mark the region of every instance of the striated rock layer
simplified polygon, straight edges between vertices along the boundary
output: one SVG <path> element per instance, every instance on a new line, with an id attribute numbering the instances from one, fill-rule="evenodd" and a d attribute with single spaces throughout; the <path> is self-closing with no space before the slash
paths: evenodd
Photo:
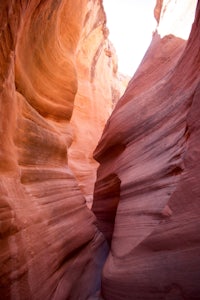
<path id="1" fill-rule="evenodd" d="M 98 225 L 111 245 L 110 252 L 103 270 L 102 281 L 102 295 L 105 300 L 144 299 L 160 300 L 164 299 L 183 300 L 199 300 L 200 290 L 199 280 L 200 276 L 200 238 L 198 233 L 200 229 L 200 189 L 199 185 L 200 175 L 200 135 L 200 109 L 199 105 L 200 89 L 200 3 L 196 1 L 179 1 L 157 1 L 155 15 L 159 23 L 151 44 L 137 72 L 129 84 L 125 93 L 119 102 L 107 123 L 100 141 L 94 155 L 100 164 L 95 190 L 93 209 L 98 219 Z M 188 41 L 184 41 L 183 28 L 183 21 L 186 26 L 185 31 L 189 30 L 197 3 L 196 16 Z"/>
<path id="2" fill-rule="evenodd" d="M 117 73 L 117 59 L 115 50 L 108 38 L 109 33 L 106 27 L 106 18 L 101 1 L 88 1 L 87 10 L 83 28 L 76 53 L 76 61 L 78 81 L 78 90 L 76 95 L 71 123 L 73 130 L 73 142 L 68 152 L 69 158 L 69 165 L 75 174 L 79 182 L 82 191 L 86 198 L 88 206 L 91 207 L 93 197 L 94 183 L 96 179 L 96 170 L 98 166 L 97 162 L 93 158 L 93 152 L 101 136 L 104 126 L 112 111 L 115 104 L 123 93 L 128 82 L 129 78 Z"/>
<path id="3" fill-rule="evenodd" d="M 9 0 L 0 2 L 0 144 L 0 299 L 76 299 L 87 299 L 99 289 L 101 268 L 107 251 L 107 247 L 103 236 L 96 227 L 96 219 L 92 212 L 88 210 L 83 194 L 78 185 L 77 178 L 82 176 L 83 171 L 80 164 L 80 176 L 75 177 L 70 168 L 68 160 L 73 159 L 74 151 L 83 145 L 77 141 L 68 157 L 68 150 L 74 138 L 84 139 L 81 127 L 86 131 L 86 112 L 93 104 L 92 117 L 87 121 L 94 127 L 92 133 L 85 137 L 84 154 L 89 161 L 91 149 L 89 143 L 93 133 L 94 143 L 99 136 L 112 105 L 106 102 L 114 88 L 117 81 L 116 59 L 112 57 L 112 51 L 106 54 L 105 43 L 109 43 L 104 33 L 105 19 L 101 1 L 79 0 L 75 2 L 71 0 L 29 0 L 15 1 Z M 112 84 L 106 83 L 105 92 L 102 81 L 98 86 L 97 81 L 103 78 L 102 70 L 104 63 Z M 76 111 L 72 121 L 74 128 L 74 134 L 70 122 L 74 107 L 76 101 Z M 85 69 L 86 64 L 90 64 L 90 71 Z M 101 115 L 96 117 L 102 105 Z M 89 56 L 90 42 L 93 47 Z M 92 184 L 88 182 L 89 192 Z M 103 99 L 98 96 L 104 93 Z M 84 78 L 84 72 L 89 72 Z M 95 36 L 89 38 L 90 33 Z"/>

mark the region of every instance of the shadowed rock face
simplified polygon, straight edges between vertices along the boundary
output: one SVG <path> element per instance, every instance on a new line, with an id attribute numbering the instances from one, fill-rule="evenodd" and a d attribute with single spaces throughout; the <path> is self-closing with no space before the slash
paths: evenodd
<path id="1" fill-rule="evenodd" d="M 69 159 L 73 163 L 73 153 L 83 145 L 79 141 L 81 127 L 93 126 L 93 132 L 84 138 L 86 145 L 83 149 L 86 159 L 81 160 L 86 172 L 94 173 L 95 163 L 89 161 L 92 150 L 88 145 L 93 133 L 95 142 L 100 134 L 113 105 L 111 96 L 118 79 L 115 54 L 111 50 L 108 57 L 104 50 L 105 45 L 109 44 L 106 33 L 104 12 L 100 1 L 45 0 L 15 1 L 9 0 L 0 2 L 0 144 L 0 289 L 0 299 L 87 299 L 100 288 L 100 274 L 107 247 L 103 236 L 96 227 L 96 219 L 91 211 L 86 207 L 86 203 L 77 181 L 82 171 L 81 165 L 75 176 L 69 167 Z M 99 96 L 103 90 L 103 82 L 97 82 L 104 64 L 112 84 L 107 83 L 102 104 Z M 86 113 L 92 105 L 94 96 L 93 119 L 86 120 Z M 76 143 L 68 158 L 68 149 L 76 137 Z M 75 102 L 77 111 L 70 125 Z M 86 63 L 83 59 L 84 51 L 91 51 L 90 55 L 85 54 Z M 99 117 L 97 115 L 100 105 L 104 106 Z M 86 107 L 81 107 L 81 101 L 86 102 Z M 93 183 L 88 181 L 89 192 Z M 88 35 L 94 34 L 90 42 Z M 84 78 L 84 71 L 89 73 Z M 107 98 L 111 101 L 105 105 Z M 87 70 L 83 69 L 88 62 Z M 97 118 L 99 123 L 94 125 Z M 93 49 L 89 48 L 91 42 Z"/>
<path id="2" fill-rule="evenodd" d="M 78 90 L 76 95 L 71 123 L 73 130 L 73 142 L 68 152 L 69 156 L 69 165 L 75 174 L 80 184 L 81 189 L 86 198 L 88 206 L 91 207 L 93 197 L 94 183 L 96 179 L 96 171 L 98 164 L 93 158 L 93 152 L 100 138 L 104 126 L 116 102 L 123 93 L 129 78 L 121 75 L 117 73 L 117 59 L 114 48 L 111 43 L 107 38 L 109 33 L 106 27 L 106 18 L 101 1 L 88 1 L 86 15 L 80 39 L 76 53 L 76 60 L 78 84 Z"/>
<path id="3" fill-rule="evenodd" d="M 186 43 L 176 26 L 176 32 L 169 33 L 169 28 L 165 27 L 167 17 L 174 18 L 168 11 L 175 2 L 171 1 L 159 1 L 155 13 L 159 22 L 157 31 L 154 35 L 150 46 L 137 72 L 130 82 L 125 93 L 118 103 L 106 125 L 101 139 L 95 151 L 94 157 L 100 162 L 95 190 L 93 208 L 98 219 L 99 227 L 111 245 L 110 252 L 103 270 L 102 281 L 102 297 L 107 300 L 138 299 L 171 299 L 175 300 L 182 299 L 190 300 L 199 298 L 200 292 L 199 280 L 200 276 L 200 239 L 198 234 L 200 227 L 199 215 L 200 211 L 200 192 L 199 181 L 200 177 L 199 128 L 200 111 L 199 107 L 200 87 L 200 3 L 198 2 L 195 19 L 189 39 Z M 175 10 L 176 20 L 175 25 L 184 20 L 189 20 L 196 5 L 197 1 L 186 1 L 181 12 L 185 14 L 179 21 Z M 111 184 L 115 189 L 112 196 L 110 184 L 113 173 L 120 184 L 120 191 L 119 185 Z M 178 9 L 183 1 L 176 1 Z"/>

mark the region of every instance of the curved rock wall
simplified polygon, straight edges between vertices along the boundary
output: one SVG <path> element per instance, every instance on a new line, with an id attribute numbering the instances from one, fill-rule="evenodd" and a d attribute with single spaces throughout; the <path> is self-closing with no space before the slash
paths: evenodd
<path id="1" fill-rule="evenodd" d="M 101 1 L 88 1 L 86 16 L 84 21 L 84 25 L 76 54 L 76 61 L 78 77 L 78 91 L 75 98 L 75 103 L 71 123 L 73 130 L 73 142 L 69 150 L 69 164 L 79 182 L 80 187 L 87 200 L 87 205 L 91 207 L 93 197 L 94 183 L 96 179 L 96 170 L 98 166 L 97 162 L 93 158 L 93 152 L 99 140 L 106 122 L 110 115 L 115 104 L 123 93 L 128 82 L 129 78 L 118 74 L 117 69 L 117 59 L 115 50 L 108 38 L 109 33 L 106 27 L 106 18 Z"/>
<path id="2" fill-rule="evenodd" d="M 74 138 L 79 139 L 81 126 L 85 129 L 90 126 L 84 123 L 87 115 L 85 102 L 95 101 L 88 106 L 90 123 L 94 127 L 92 133 L 85 140 L 84 154 L 89 161 L 88 154 L 100 134 L 112 105 L 105 102 L 110 99 L 114 84 L 107 84 L 104 91 L 103 87 L 103 77 L 101 64 L 106 64 L 106 68 L 115 83 L 117 79 L 115 58 L 106 56 L 104 44 L 109 43 L 103 31 L 105 20 L 103 9 L 100 1 L 45 0 L 15 1 L 9 0 L 0 2 L 0 115 L 0 238 L 0 299 L 87 299 L 99 289 L 101 268 L 107 248 L 103 235 L 97 230 L 95 216 L 86 206 L 86 201 L 75 177 L 69 167 L 69 160 L 73 159 L 74 145 L 68 158 L 68 150 Z M 74 102 L 78 111 L 70 124 L 71 117 L 74 109 Z M 92 55 L 83 54 L 92 43 Z M 88 63 L 92 65 L 85 71 L 90 73 L 84 78 L 84 68 Z M 100 106 L 104 106 L 99 117 L 97 117 Z M 79 117 L 79 130 L 74 125 Z M 104 92 L 103 103 L 99 95 Z M 89 145 L 93 133 L 95 139 Z M 77 147 L 82 147 L 81 143 L 77 142 Z M 83 119 L 77 114 L 84 115 Z M 90 173 L 95 171 L 91 168 Z"/>
<path id="3" fill-rule="evenodd" d="M 187 42 L 178 33 L 178 24 L 182 24 L 182 20 L 186 20 L 191 24 L 197 2 L 187 0 L 183 6 L 183 1 L 158 1 L 155 13 L 159 21 L 158 28 L 153 37 L 152 42 L 137 72 L 130 82 L 124 95 L 117 104 L 115 109 L 107 123 L 100 141 L 94 155 L 100 164 L 95 189 L 93 209 L 98 219 L 98 225 L 100 229 L 111 244 L 110 252 L 103 270 L 102 281 L 102 295 L 105 300 L 140 299 L 175 299 L 185 299 L 189 300 L 198 299 L 200 294 L 199 280 L 200 276 L 200 241 L 198 233 L 200 226 L 199 216 L 200 210 L 199 201 L 200 197 L 199 178 L 200 171 L 199 140 L 199 125 L 200 113 L 198 104 L 200 92 L 200 3 L 198 2 L 195 21 L 192 28 L 190 36 Z M 175 31 L 171 31 L 163 25 L 167 18 L 176 24 Z"/>
<path id="4" fill-rule="evenodd" d="M 188 33 L 196 1 L 169 1 L 157 1 L 155 12 L 159 25 L 143 61 L 105 127 L 103 135 L 94 155 L 100 164 L 93 208 L 98 220 L 98 226 L 105 236 L 97 228 L 95 215 L 86 207 L 85 194 L 90 207 L 96 164 L 92 157 L 92 150 L 100 135 L 106 119 L 109 115 L 116 100 L 123 91 L 124 78 L 117 75 L 117 64 L 114 50 L 109 40 L 101 1 L 82 0 L 25 0 L 19 1 L 7 0 L 0 3 L 0 215 L 0 299 L 71 299 L 78 300 L 93 299 L 100 286 L 100 272 L 108 251 L 105 239 L 112 246 L 103 271 L 102 296 L 106 299 L 185 299 L 189 300 L 198 299 L 199 293 L 199 190 L 199 81 L 200 61 L 199 47 L 200 9 L 198 4 L 195 22 L 187 44 L 183 32 L 183 23 Z M 175 26 L 175 32 L 168 26 L 169 22 Z"/>

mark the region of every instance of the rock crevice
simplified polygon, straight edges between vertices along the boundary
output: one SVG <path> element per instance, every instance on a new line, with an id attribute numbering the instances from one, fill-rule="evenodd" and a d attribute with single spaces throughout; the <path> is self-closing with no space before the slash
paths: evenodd
<path id="1" fill-rule="evenodd" d="M 139 299 L 148 300 L 175 299 L 198 300 L 200 292 L 199 288 L 200 242 L 199 238 L 200 160 L 199 98 L 200 92 L 200 3 L 194 0 L 158 1 L 155 10 L 158 26 L 153 35 L 152 42 L 137 71 L 123 94 L 127 79 L 117 73 L 117 60 L 114 48 L 108 38 L 109 31 L 106 26 L 106 19 L 101 0 L 45 0 L 9 0 L 0 2 L 0 221 L 0 296 L 1 300 L 16 299 L 92 300 L 102 296 L 106 300 Z M 95 185 L 94 202 L 91 210 L 94 183 L 98 164 L 97 179 Z M 196 16 L 191 30 L 195 9 Z M 98 146 L 92 155 L 98 141 Z"/>

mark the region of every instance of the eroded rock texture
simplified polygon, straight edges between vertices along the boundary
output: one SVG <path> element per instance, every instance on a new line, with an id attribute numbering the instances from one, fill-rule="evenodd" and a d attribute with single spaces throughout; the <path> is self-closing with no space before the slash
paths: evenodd
<path id="1" fill-rule="evenodd" d="M 89 125 L 85 125 L 86 114 L 83 110 L 92 109 L 93 118 L 91 123 L 93 127 L 94 142 L 98 137 L 113 103 L 108 103 L 105 108 L 106 98 L 110 100 L 117 78 L 116 61 L 111 51 L 106 55 L 105 43 L 109 44 L 105 31 L 105 16 L 100 1 L 41 0 L 17 1 L 8 0 L 0 2 L 0 157 L 0 299 L 7 299 L 87 299 L 98 290 L 100 282 L 100 273 L 106 250 L 105 239 L 96 226 L 96 220 L 93 214 L 86 206 L 85 200 L 74 175 L 69 167 L 68 149 L 72 143 L 74 136 L 84 138 L 76 123 L 81 122 L 84 132 Z M 100 75 L 102 64 L 106 65 L 107 76 L 114 81 L 103 90 L 103 83 L 97 84 L 97 80 L 103 80 L 103 74 Z M 85 154 L 88 160 L 89 143 L 92 133 L 85 137 Z M 73 134 L 70 122 L 74 107 L 76 101 L 76 111 L 72 122 L 75 128 Z M 99 112 L 103 105 L 99 118 L 94 114 Z M 102 102 L 99 95 L 104 93 Z M 77 142 L 77 147 L 82 147 L 81 143 Z M 74 156 L 71 150 L 70 159 Z M 86 51 L 92 51 L 91 56 Z M 89 122 L 92 117 L 89 113 Z M 88 103 L 94 99 L 94 103 Z"/>
<path id="2" fill-rule="evenodd" d="M 101 136 L 105 124 L 112 111 L 115 104 L 123 93 L 128 82 L 129 78 L 118 74 L 117 69 L 117 59 L 115 50 L 108 38 L 109 31 L 106 27 L 106 18 L 101 1 L 88 1 L 86 16 L 84 21 L 84 25 L 76 53 L 76 62 L 78 78 L 78 90 L 75 99 L 75 103 L 71 122 L 73 130 L 73 142 L 69 150 L 69 165 L 74 172 L 80 184 L 81 189 L 86 198 L 88 206 L 91 207 L 93 195 L 94 185 L 96 178 L 96 171 L 98 164 L 93 158 L 93 152 Z"/>
<path id="3" fill-rule="evenodd" d="M 102 281 L 102 294 L 104 299 L 109 300 L 140 299 L 165 300 L 188 300 L 199 299 L 200 291 L 199 279 L 200 275 L 200 238 L 199 234 L 200 226 L 200 188 L 199 184 L 200 176 L 200 146 L 199 142 L 200 126 L 199 122 L 200 118 L 200 4 L 198 0 L 195 20 L 188 41 L 184 40 L 182 24 L 191 24 L 197 1 L 158 1 L 154 12 L 159 23 L 151 44 L 138 70 L 129 84 L 124 95 L 118 103 L 105 128 L 103 135 L 95 152 L 95 157 L 100 163 L 95 190 L 93 209 L 98 219 L 99 227 L 111 245 L 110 252 L 103 270 Z M 187 33 L 191 29 L 186 26 Z"/>

